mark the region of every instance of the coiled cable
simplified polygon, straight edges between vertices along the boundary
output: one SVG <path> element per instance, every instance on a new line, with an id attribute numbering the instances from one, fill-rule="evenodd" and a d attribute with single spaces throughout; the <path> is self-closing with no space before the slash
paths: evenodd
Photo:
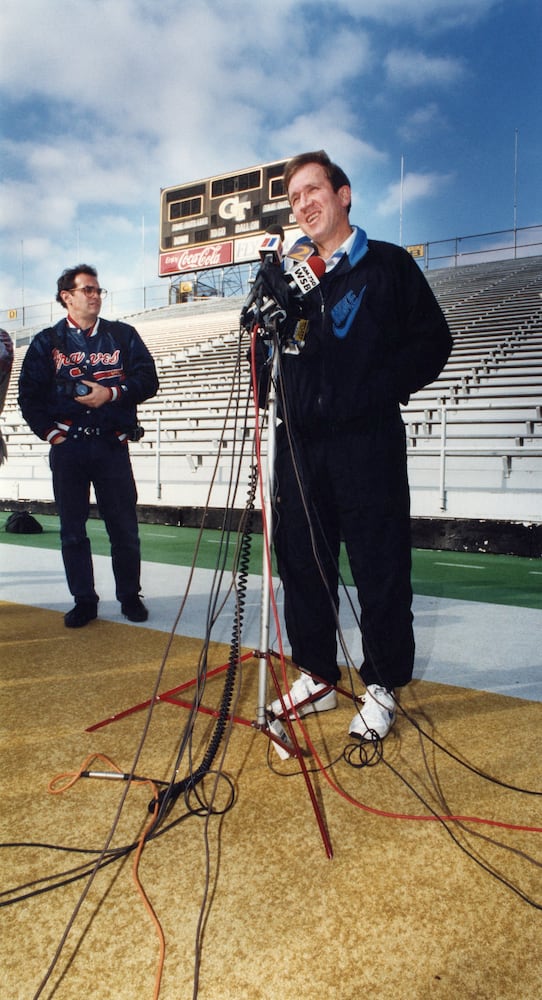
<path id="1" fill-rule="evenodd" d="M 172 783 L 158 794 L 158 809 L 156 820 L 156 826 L 173 805 L 180 795 L 184 795 L 187 806 L 189 794 L 211 769 L 223 738 L 233 696 L 234 684 L 240 657 L 240 647 L 246 600 L 251 553 L 256 490 L 258 478 L 257 466 L 252 467 L 248 496 L 239 547 L 237 575 L 237 599 L 224 686 L 217 718 L 213 734 L 203 758 L 198 767 L 183 779 Z M 156 807 L 156 799 L 149 803 L 149 811 L 154 811 Z"/>

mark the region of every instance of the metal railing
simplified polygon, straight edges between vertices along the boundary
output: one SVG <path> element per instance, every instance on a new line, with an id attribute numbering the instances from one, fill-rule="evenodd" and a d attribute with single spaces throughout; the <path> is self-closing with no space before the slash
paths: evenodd
<path id="1" fill-rule="evenodd" d="M 513 437 L 503 438 L 502 443 L 491 447 L 482 446 L 479 438 L 476 444 L 470 446 L 461 441 L 462 433 L 454 435 L 455 444 L 451 443 L 448 428 L 448 412 L 457 412 L 457 407 L 443 398 L 438 405 L 438 419 L 436 423 L 440 425 L 440 432 L 438 436 L 431 433 L 419 432 L 410 436 L 411 443 L 407 449 L 407 453 L 411 462 L 424 456 L 439 457 L 439 507 L 442 512 L 447 511 L 447 491 L 448 483 L 447 462 L 449 458 L 457 457 L 474 459 L 472 471 L 476 472 L 480 458 L 496 458 L 502 460 L 502 471 L 504 479 L 508 480 L 511 475 L 513 459 L 533 458 L 542 459 L 542 434 L 519 434 L 515 432 Z M 537 441 L 536 446 L 523 444 L 526 437 Z M 465 421 L 465 443 L 468 438 L 468 425 Z M 468 489 L 469 474 L 463 488 Z"/>
<path id="2" fill-rule="evenodd" d="M 542 254 L 542 224 L 515 229 L 503 230 L 424 243 L 408 247 L 424 270 L 452 267 L 485 262 L 514 259 Z M 163 308 L 177 301 L 177 285 L 170 279 L 157 284 L 110 291 L 104 303 L 103 314 L 105 318 L 117 318 L 154 309 Z M 28 343 L 29 336 L 38 329 L 51 325 L 64 315 L 64 310 L 55 300 L 34 304 L 22 303 L 10 309 L 0 310 L 0 325 L 10 333 L 16 343 Z M 227 297 L 228 284 L 224 281 L 225 267 L 191 276 L 201 281 L 204 273 L 207 280 L 206 288 L 215 289 L 218 296 Z M 246 294 L 253 275 L 254 265 L 248 264 L 243 268 L 233 265 L 237 270 L 237 281 L 230 286 L 234 294 Z M 186 279 L 191 275 L 182 275 Z"/>
<path id="3" fill-rule="evenodd" d="M 56 300 L 34 304 L 24 305 L 8 310 L 0 310 L 0 325 L 10 333 L 16 345 L 26 343 L 33 333 L 53 324 L 66 315 L 65 311 Z M 111 319 L 165 307 L 170 304 L 170 285 L 163 283 L 159 285 L 146 286 L 132 289 L 110 290 L 103 304 L 102 316 Z"/>
<path id="4" fill-rule="evenodd" d="M 416 256 L 423 259 L 424 270 L 439 268 L 457 267 L 472 264 L 522 258 L 542 254 L 542 226 L 537 225 L 518 229 L 510 229 L 454 238 L 442 241 L 436 241 L 420 244 L 418 250 L 423 248 L 423 254 L 417 251 Z"/>

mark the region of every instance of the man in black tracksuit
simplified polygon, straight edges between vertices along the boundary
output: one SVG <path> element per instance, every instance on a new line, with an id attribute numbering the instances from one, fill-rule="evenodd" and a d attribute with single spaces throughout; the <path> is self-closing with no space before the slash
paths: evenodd
<path id="1" fill-rule="evenodd" d="M 81 627 L 96 618 L 99 598 L 95 589 L 90 543 L 86 531 L 91 483 L 110 539 L 116 595 L 124 615 L 131 621 L 145 621 L 149 615 L 140 597 L 140 546 L 136 508 L 137 496 L 127 441 L 138 439 L 137 404 L 157 393 L 158 382 L 154 361 L 137 331 L 127 324 L 99 319 L 104 290 L 99 287 L 96 270 L 86 264 L 64 271 L 58 281 L 57 299 L 67 310 L 66 318 L 35 336 L 25 354 L 19 382 L 19 403 L 24 418 L 38 437 L 49 442 L 54 495 L 59 514 L 62 551 L 68 585 L 76 604 L 64 617 L 66 627 Z"/>
<path id="2" fill-rule="evenodd" d="M 286 269 L 306 253 L 316 253 L 327 262 L 319 286 L 304 297 L 302 312 L 308 324 L 297 344 L 295 336 L 281 354 L 277 382 L 277 405 L 281 421 L 277 429 L 274 541 L 279 571 L 284 587 L 284 612 L 293 661 L 303 671 L 283 699 L 287 708 L 292 701 L 300 715 L 336 707 L 337 661 L 339 546 L 343 537 L 360 604 L 363 653 L 360 675 L 367 689 L 363 705 L 350 724 L 349 733 L 363 739 L 384 738 L 395 719 L 395 690 L 412 679 L 415 648 L 412 617 L 410 510 L 405 432 L 399 404 L 438 376 L 450 353 L 452 340 L 445 318 L 422 272 L 407 252 L 389 243 L 367 240 L 365 232 L 349 223 L 351 192 L 347 176 L 322 151 L 299 155 L 286 165 L 285 184 L 294 215 L 305 236 L 288 252 Z M 284 713 L 279 698 L 267 707 L 275 716 Z M 266 365 L 259 369 L 265 387 Z"/>

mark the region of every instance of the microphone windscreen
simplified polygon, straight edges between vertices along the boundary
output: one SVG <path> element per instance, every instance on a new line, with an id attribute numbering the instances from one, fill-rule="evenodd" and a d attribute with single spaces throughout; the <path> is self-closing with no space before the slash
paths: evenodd
<path id="1" fill-rule="evenodd" d="M 317 278 L 320 279 L 326 270 L 326 262 L 322 257 L 317 255 L 313 255 L 307 259 L 307 263 Z"/>
<path id="2" fill-rule="evenodd" d="M 279 235 L 281 240 L 284 241 L 285 236 L 283 227 L 278 224 L 273 224 L 266 229 L 266 233 L 273 235 Z"/>

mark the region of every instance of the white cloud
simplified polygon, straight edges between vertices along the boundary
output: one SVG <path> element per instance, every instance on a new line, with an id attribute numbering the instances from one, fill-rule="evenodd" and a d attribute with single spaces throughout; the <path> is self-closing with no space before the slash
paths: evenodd
<path id="1" fill-rule="evenodd" d="M 386 154 L 358 135 L 359 126 L 351 112 L 347 111 L 341 101 L 330 100 L 317 110 L 304 114 L 299 114 L 286 126 L 279 130 L 278 137 L 281 145 L 289 155 L 294 155 L 308 149 L 321 149 L 324 142 L 326 150 L 332 159 L 339 160 L 346 171 L 357 168 L 366 163 L 377 164 L 386 160 Z"/>
<path id="2" fill-rule="evenodd" d="M 87 0 L 22 0 L 26 20 L 33 28 L 22 36 L 20 7 L 10 6 L 0 15 L 4 41 L 4 58 L 0 62 L 0 85 L 12 99 L 27 95 L 55 100 L 63 125 L 83 137 L 97 116 L 112 127 L 117 135 L 134 131 L 156 136 L 197 118 L 201 133 L 211 117 L 220 126 L 243 124 L 245 107 L 285 113 L 304 96 L 315 99 L 326 87 L 339 85 L 361 69 L 370 52 L 365 35 L 337 28 L 333 35 L 315 33 L 307 46 L 306 4 L 287 1 L 249 5 L 235 0 L 163 3 L 151 6 L 141 0 L 97 0 L 90 9 Z M 222 111 L 217 122 L 217 107 Z"/>
<path id="3" fill-rule="evenodd" d="M 99 265 L 108 286 L 131 281 L 141 272 L 140 219 L 146 218 L 146 272 L 152 277 L 152 240 L 156 249 L 160 188 L 322 147 L 347 170 L 370 222 L 398 193 L 386 188 L 398 160 L 397 139 L 412 143 L 439 131 L 439 138 L 453 137 L 455 108 L 445 102 L 450 90 L 459 101 L 461 87 L 451 88 L 476 69 L 461 60 L 461 27 L 465 30 L 501 4 L 501 0 L 334 0 L 214 0 L 42 0 L 6 0 L 0 7 L 0 92 L 6 121 L 0 194 L 3 227 L 1 286 L 10 292 L 19 283 L 12 250 L 25 240 L 29 284 L 50 294 L 59 271 L 80 254 Z M 405 191 L 405 197 L 431 198 L 445 172 L 437 144 L 424 144 L 425 189 Z M 41 244 L 48 253 L 33 252 Z M 40 272 L 30 273 L 35 260 Z"/>
<path id="4" fill-rule="evenodd" d="M 34 184 L 30 182 L 24 183 L 8 181 L 1 185 L 2 216 L 4 232 L 36 236 L 52 231 L 58 233 L 71 224 L 75 215 L 76 207 L 75 199 L 55 185 L 48 187 L 41 187 L 38 195 Z"/>
<path id="5" fill-rule="evenodd" d="M 428 85 L 448 85 L 457 81 L 464 75 L 465 69 L 462 61 L 456 58 L 447 56 L 428 56 L 423 52 L 410 49 L 397 49 L 388 53 L 384 61 L 388 80 L 395 85 L 413 87 L 424 87 Z"/>
<path id="6" fill-rule="evenodd" d="M 446 127 L 446 121 L 436 101 L 429 103 L 417 108 L 405 118 L 398 128 L 398 133 L 406 142 L 415 142 L 428 135 L 434 136 L 435 132 L 440 130 Z"/>
<path id="7" fill-rule="evenodd" d="M 412 173 L 404 174 L 403 182 L 395 182 L 389 185 L 385 196 L 379 200 L 376 210 L 379 215 L 384 217 L 394 215 L 399 211 L 402 197 L 403 207 L 420 200 L 433 197 L 442 191 L 453 179 L 452 174 L 440 174 L 432 172 L 424 173 Z"/>
<path id="8" fill-rule="evenodd" d="M 404 0 L 344 0 L 338 0 L 335 5 L 350 13 L 352 17 L 394 26 L 401 24 L 412 24 L 422 33 L 430 34 L 476 23 L 493 9 L 500 5 L 500 0 L 417 0 L 413 3 L 409 3 Z"/>

